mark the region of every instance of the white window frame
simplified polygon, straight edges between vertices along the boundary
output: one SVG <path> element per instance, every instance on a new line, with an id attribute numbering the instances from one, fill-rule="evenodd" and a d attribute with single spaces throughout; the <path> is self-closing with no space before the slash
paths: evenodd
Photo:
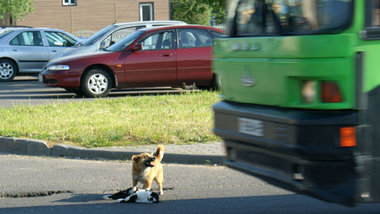
<path id="1" fill-rule="evenodd" d="M 76 6 L 77 4 L 77 0 L 62 0 L 62 5 L 65 6 Z"/>
<path id="2" fill-rule="evenodd" d="M 154 15 L 153 10 L 154 12 L 154 7 L 153 3 L 140 3 L 139 7 L 140 13 L 140 21 L 143 21 L 143 7 L 145 6 L 149 6 L 150 8 L 150 14 L 151 20 L 144 20 L 147 21 L 153 21 L 154 19 Z"/>

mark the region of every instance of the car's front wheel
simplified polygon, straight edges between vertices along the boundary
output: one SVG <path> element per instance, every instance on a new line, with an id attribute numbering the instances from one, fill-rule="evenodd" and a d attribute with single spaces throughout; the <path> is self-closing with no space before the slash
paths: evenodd
<path id="1" fill-rule="evenodd" d="M 88 97 L 104 97 L 108 95 L 111 89 L 112 85 L 112 80 L 110 76 L 107 72 L 102 69 L 100 69 L 96 68 L 91 70 L 87 73 L 86 73 L 84 78 L 81 84 L 81 87 L 84 94 Z"/>
<path id="2" fill-rule="evenodd" d="M 199 89 L 204 90 L 216 91 L 219 90 L 220 81 L 217 77 L 217 74 L 213 74 L 212 80 L 211 81 L 209 85 L 201 86 L 197 86 Z"/>
<path id="3" fill-rule="evenodd" d="M 213 74 L 212 81 L 211 80 L 210 90 L 216 91 L 220 89 L 219 88 L 221 84 L 220 80 L 217 75 L 218 74 Z"/>
<path id="4" fill-rule="evenodd" d="M 0 81 L 2 82 L 9 81 L 13 80 L 17 72 L 17 68 L 16 64 L 12 61 L 8 59 L 1 59 L 0 62 Z"/>

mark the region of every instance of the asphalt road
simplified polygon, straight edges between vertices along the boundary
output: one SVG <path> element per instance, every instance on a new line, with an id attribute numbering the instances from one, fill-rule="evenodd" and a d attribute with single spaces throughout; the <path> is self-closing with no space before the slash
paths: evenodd
<path id="1" fill-rule="evenodd" d="M 94 100 L 89 98 L 77 97 L 76 94 L 65 91 L 63 88 L 57 88 L 45 87 L 42 83 L 38 82 L 38 78 L 34 76 L 17 76 L 14 80 L 10 82 L 0 82 L 0 107 L 11 107 L 17 105 L 40 105 L 53 102 L 58 103 L 77 101 L 85 99 L 86 100 Z M 166 87 L 162 87 L 158 88 L 133 89 L 123 90 L 113 90 L 107 99 L 117 98 L 123 96 L 132 96 L 146 94 L 156 94 L 179 93 L 183 92 L 186 90 L 178 89 L 174 89 Z"/>
<path id="2" fill-rule="evenodd" d="M 380 213 L 380 204 L 364 204 L 354 208 L 350 208 L 339 205 L 327 203 L 301 195 L 297 195 L 274 187 L 252 177 L 221 166 L 191 165 L 164 164 L 164 194 L 160 198 L 160 204 L 120 204 L 114 201 L 107 201 L 102 199 L 103 195 L 131 187 L 131 166 L 130 162 L 106 161 L 74 160 L 70 159 L 34 157 L 7 155 L 0 155 L 0 167 L 1 171 L 0 188 L 0 213 L 53 213 L 57 214 L 78 213 L 179 213 L 187 214 L 202 213 L 254 213 L 277 214 L 319 213 L 324 214 L 328 213 L 341 214 L 361 213 L 365 214 Z"/>
<path id="3" fill-rule="evenodd" d="M 101 196 L 131 187 L 131 164 L 127 162 L 77 160 L 7 155 L 0 155 L 0 214 L 5 213 L 90 213 L 94 214 L 107 213 L 201 213 L 263 213 L 268 214 L 289 213 L 293 214 L 302 213 L 332 213 L 336 214 L 367 213 L 365 214 L 380 213 L 380 204 L 363 204 L 354 208 L 350 208 L 339 205 L 327 203 L 308 197 L 291 193 L 274 187 L 255 178 L 229 169 L 221 166 L 187 165 L 165 164 L 165 179 L 164 188 L 165 194 L 160 198 L 161 202 L 157 204 L 120 204 L 113 201 L 104 201 Z M 84 99 L 91 100 L 86 98 L 80 98 L 59 88 L 48 88 L 39 83 L 35 77 L 18 77 L 13 82 L 0 82 L 0 107 L 8 107 L 21 104 L 37 105 L 52 102 L 70 102 Z M 161 88 L 154 91 L 146 89 L 142 91 L 130 90 L 121 90 L 112 92 L 109 98 L 138 94 L 179 93 L 173 89 Z"/>

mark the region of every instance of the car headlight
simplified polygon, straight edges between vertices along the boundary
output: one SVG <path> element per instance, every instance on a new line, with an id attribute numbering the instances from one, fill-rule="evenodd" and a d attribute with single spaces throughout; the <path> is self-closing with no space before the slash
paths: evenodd
<path id="1" fill-rule="evenodd" d="M 67 65 L 50 65 L 52 66 L 48 66 L 46 70 L 53 71 L 57 71 L 68 70 L 71 68 Z"/>

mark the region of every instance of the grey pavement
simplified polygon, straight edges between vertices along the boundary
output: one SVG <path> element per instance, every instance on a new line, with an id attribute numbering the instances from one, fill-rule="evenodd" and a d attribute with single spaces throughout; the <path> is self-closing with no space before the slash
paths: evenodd
<path id="1" fill-rule="evenodd" d="M 48 156 L 71 158 L 106 160 L 130 160 L 133 155 L 143 152 L 154 152 L 157 146 L 158 145 L 150 145 L 132 146 L 118 147 L 96 148 L 91 149 L 63 144 L 54 145 L 51 149 L 47 146 L 46 142 L 39 140 L 4 137 L 0 137 L 0 153 L 25 155 Z M 222 165 L 224 162 L 225 149 L 223 143 L 216 142 L 214 143 L 201 143 L 181 145 L 165 145 L 165 149 L 164 162 L 167 163 L 192 164 L 211 164 Z"/>

